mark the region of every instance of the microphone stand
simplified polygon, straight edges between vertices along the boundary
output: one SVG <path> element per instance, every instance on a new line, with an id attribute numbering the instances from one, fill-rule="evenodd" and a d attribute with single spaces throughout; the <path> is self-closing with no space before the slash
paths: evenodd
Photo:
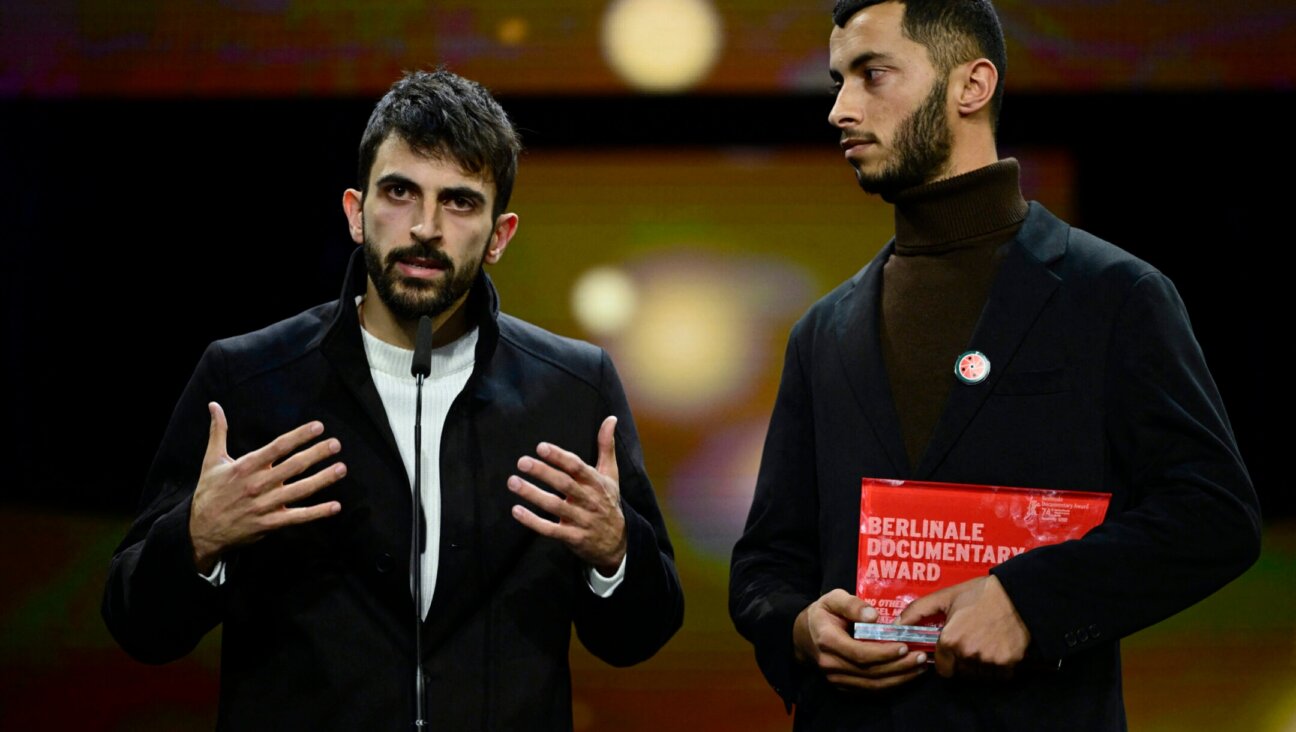
<path id="1" fill-rule="evenodd" d="M 413 577 L 413 597 L 415 612 L 415 677 L 416 715 L 414 725 L 416 732 L 421 732 L 427 726 L 426 715 L 425 682 L 423 663 L 422 636 L 423 617 L 422 556 L 426 542 L 426 521 L 423 514 L 421 491 L 421 458 L 422 450 L 421 417 L 422 389 L 425 377 L 430 374 L 433 327 L 429 316 L 421 316 L 417 332 L 414 357 L 410 373 L 416 378 L 416 408 L 414 433 L 415 447 L 413 486 L 413 501 L 410 564 Z"/>

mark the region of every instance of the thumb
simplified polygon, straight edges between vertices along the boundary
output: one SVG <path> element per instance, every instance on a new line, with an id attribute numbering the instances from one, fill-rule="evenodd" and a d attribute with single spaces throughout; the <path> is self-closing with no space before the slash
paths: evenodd
<path id="1" fill-rule="evenodd" d="M 917 625 L 924 619 L 943 614 L 947 615 L 953 599 L 956 595 L 953 587 L 948 587 L 919 598 L 910 603 L 896 619 L 894 624 L 905 625 Z"/>
<path id="2" fill-rule="evenodd" d="M 615 430 L 618 420 L 616 416 L 609 416 L 601 424 L 598 435 L 598 459 L 596 467 L 599 473 L 610 478 L 619 484 L 619 472 L 615 450 Z"/>
<path id="3" fill-rule="evenodd" d="M 209 429 L 209 437 L 203 461 L 204 468 L 223 462 L 228 460 L 226 439 L 228 431 L 228 427 L 225 415 L 222 408 L 216 401 L 208 403 L 208 407 L 211 418 Z"/>
<path id="4" fill-rule="evenodd" d="M 824 607 L 834 615 L 850 621 L 871 623 L 876 621 L 877 613 L 874 607 L 858 597 L 842 589 L 837 589 L 825 595 L 822 599 Z"/>

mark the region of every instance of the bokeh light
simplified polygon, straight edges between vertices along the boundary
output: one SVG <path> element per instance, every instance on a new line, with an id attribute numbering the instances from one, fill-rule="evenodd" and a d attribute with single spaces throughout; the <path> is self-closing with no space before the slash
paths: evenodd
<path id="1" fill-rule="evenodd" d="M 572 308 L 574 316 L 584 329 L 597 336 L 607 337 L 621 332 L 630 322 L 637 310 L 638 295 L 635 283 L 624 270 L 613 267 L 597 267 L 587 271 L 578 278 L 572 289 Z"/>
<path id="2" fill-rule="evenodd" d="M 786 317 L 788 308 L 804 307 L 812 291 L 811 278 L 805 270 L 784 260 L 775 262 L 756 256 L 713 257 L 697 253 L 711 247 L 699 244 L 653 254 L 628 266 L 639 285 L 634 318 L 622 332 L 607 341 L 637 410 L 665 419 L 684 420 L 725 412 L 749 395 L 766 366 L 765 355 L 769 342 L 785 337 L 771 325 Z"/>
<path id="3" fill-rule="evenodd" d="M 602 47 L 605 59 L 617 74 L 634 87 L 648 92 L 678 92 L 695 84 L 705 77 L 718 58 L 722 45 L 722 30 L 720 16 L 707 0 L 613 0 L 604 17 L 602 32 Z"/>
<path id="4" fill-rule="evenodd" d="M 511 16 L 502 20 L 497 29 L 497 37 L 500 43 L 506 46 L 517 46 L 525 41 L 529 33 L 529 25 L 526 19 L 518 16 Z"/>
<path id="5" fill-rule="evenodd" d="M 720 281 L 722 272 L 699 270 L 677 272 L 648 285 L 636 327 L 626 333 L 623 343 L 625 369 L 634 372 L 638 390 L 645 394 L 654 406 L 677 415 L 701 414 L 746 387 L 752 372 L 752 364 L 748 358 L 747 321 L 740 298 L 734 297 Z"/>
<path id="6" fill-rule="evenodd" d="M 740 536 L 750 507 L 769 420 L 759 419 L 743 424 L 718 430 L 704 441 L 700 449 L 677 468 L 668 496 L 669 514 L 678 521 L 686 538 L 694 549 L 711 559 L 727 564 L 734 545 Z"/>

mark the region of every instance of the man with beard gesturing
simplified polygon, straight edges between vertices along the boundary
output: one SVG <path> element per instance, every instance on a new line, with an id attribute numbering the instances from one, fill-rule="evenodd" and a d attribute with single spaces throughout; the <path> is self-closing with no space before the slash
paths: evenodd
<path id="1" fill-rule="evenodd" d="M 498 263 L 518 228 L 518 216 L 506 212 L 521 146 L 509 118 L 483 87 L 443 70 L 406 74 L 376 106 L 361 141 L 358 186 L 342 196 L 351 236 L 357 244 L 339 299 L 253 333 L 219 341 L 209 346 L 176 408 L 145 485 L 142 513 L 113 557 L 102 610 L 111 633 L 133 657 L 155 664 L 180 658 L 217 624 L 223 625 L 218 728 L 234 730 L 398 730 L 416 725 L 415 664 L 422 662 L 428 727 L 440 730 L 572 730 L 568 652 L 572 626 L 588 650 L 613 665 L 630 665 L 652 656 L 680 626 L 684 604 L 669 540 L 645 470 L 634 423 L 613 364 L 600 348 L 557 336 L 500 312 L 499 298 L 482 265 Z M 435 325 L 432 360 L 422 402 L 421 531 L 413 530 L 415 380 L 410 374 L 418 319 L 427 314 Z M 413 572 L 421 574 L 423 607 L 414 608 Z M 421 623 L 422 659 L 416 658 L 415 623 Z"/>
<path id="2" fill-rule="evenodd" d="M 1220 398 L 1173 285 L 1152 266 L 1022 200 L 1017 161 L 997 158 L 994 131 L 1002 100 L 1005 45 L 998 19 L 988 0 L 838 0 L 828 48 L 837 97 L 828 117 L 862 188 L 894 204 L 895 238 L 865 268 L 817 302 L 793 328 L 747 524 L 731 558 L 730 610 L 739 631 L 753 643 L 761 670 L 805 730 L 1124 730 L 1118 640 L 1204 598 L 1254 563 L 1259 547 L 1259 507 Z M 854 595 L 862 477 L 1101 491 L 1113 494 L 1105 522 L 1082 539 L 1020 553 L 977 579 L 916 599 L 897 619 L 904 625 L 946 619 L 932 658 L 901 643 L 857 641 L 852 624 L 875 622 L 878 613 Z M 980 366 L 970 375 L 955 366 L 969 357 Z"/>

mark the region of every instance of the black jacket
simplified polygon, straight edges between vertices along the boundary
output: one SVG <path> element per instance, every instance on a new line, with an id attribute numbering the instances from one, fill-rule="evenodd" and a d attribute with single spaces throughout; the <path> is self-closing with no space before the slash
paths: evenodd
<path id="1" fill-rule="evenodd" d="M 892 247 L 810 309 L 793 329 L 750 515 L 732 559 L 730 610 L 739 631 L 753 643 L 762 672 L 787 703 L 797 705 L 797 730 L 1104 730 L 1124 728 L 1118 639 L 1184 609 L 1234 578 L 1254 561 L 1259 551 L 1259 506 L 1220 399 L 1176 291 L 1162 274 L 1129 254 L 1057 219 L 1034 203 L 1027 218 L 1007 253 L 968 346 L 987 355 L 993 367 L 985 382 L 954 387 L 919 465 L 909 466 L 879 344 L 881 272 Z M 1031 665 L 1022 667 L 1011 682 L 992 683 L 942 679 L 932 671 L 892 692 L 845 695 L 793 660 L 792 623 L 802 609 L 832 588 L 854 589 L 859 528 L 860 480 L 865 476 L 1112 492 L 1106 522 L 1081 540 L 1027 552 L 994 569 L 1032 635 Z"/>
<path id="2" fill-rule="evenodd" d="M 179 402 L 145 485 L 142 513 L 112 559 L 102 612 L 112 634 L 133 657 L 157 664 L 182 657 L 215 625 L 223 623 L 219 728 L 234 730 L 411 730 L 414 713 L 414 614 L 408 568 L 412 501 L 410 485 L 365 357 L 355 304 L 366 276 L 359 255 L 353 257 L 341 297 L 260 331 L 211 344 Z M 682 623 L 683 601 L 670 543 L 644 467 L 633 419 L 612 363 L 600 348 L 554 335 L 499 312 L 495 289 L 483 273 L 467 301 L 480 331 L 473 374 L 450 410 L 441 439 L 442 524 L 438 581 L 423 631 L 429 717 L 436 730 L 572 729 L 568 652 L 572 623 L 586 648 L 613 665 L 630 665 L 652 656 Z M 192 562 L 187 517 L 209 431 L 206 403 L 219 400 L 229 418 L 229 454 L 239 456 L 310 420 L 322 420 L 326 437 L 339 437 L 348 475 L 309 501 L 340 500 L 342 511 L 334 517 L 273 532 L 254 544 L 227 554 L 227 582 L 217 589 L 198 576 Z M 566 548 L 519 525 L 508 513 L 517 500 L 505 487 L 518 459 L 544 440 L 568 448 L 594 464 L 597 428 L 608 414 L 618 415 L 616 442 L 629 544 L 625 580 L 608 600 L 599 598 L 586 585 L 583 565 Z"/>

